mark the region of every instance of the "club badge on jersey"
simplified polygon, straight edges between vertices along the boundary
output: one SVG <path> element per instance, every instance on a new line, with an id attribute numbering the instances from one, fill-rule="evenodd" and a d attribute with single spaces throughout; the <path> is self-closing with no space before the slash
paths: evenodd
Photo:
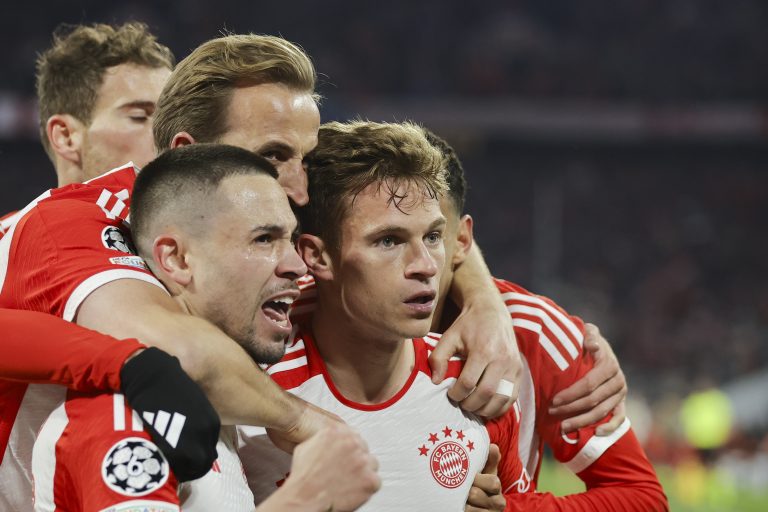
<path id="1" fill-rule="evenodd" d="M 441 486 L 451 489 L 458 487 L 466 480 L 469 470 L 469 453 L 475 449 L 474 442 L 461 430 L 452 429 L 447 426 L 436 433 L 430 432 L 425 443 L 418 447 L 419 457 L 426 457 L 433 477 Z"/>

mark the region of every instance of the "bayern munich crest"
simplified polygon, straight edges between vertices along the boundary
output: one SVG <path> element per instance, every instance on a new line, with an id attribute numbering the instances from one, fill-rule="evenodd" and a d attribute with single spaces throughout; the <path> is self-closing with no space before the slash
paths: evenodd
<path id="1" fill-rule="evenodd" d="M 102 464 L 102 478 L 109 488 L 116 492 L 129 497 L 137 497 L 146 495 L 163 486 L 169 477 L 169 467 L 165 458 L 158 448 L 149 440 L 137 437 L 130 437 L 122 440 L 114 445 L 107 453 Z"/>
<path id="2" fill-rule="evenodd" d="M 441 486 L 452 489 L 458 487 L 464 483 L 469 472 L 469 453 L 475 449 L 474 444 L 461 430 L 454 430 L 446 427 L 436 433 L 430 433 L 427 442 L 418 447 L 419 455 L 427 457 L 429 461 L 429 466 L 432 476 Z M 439 433 L 443 433 L 441 439 Z"/>

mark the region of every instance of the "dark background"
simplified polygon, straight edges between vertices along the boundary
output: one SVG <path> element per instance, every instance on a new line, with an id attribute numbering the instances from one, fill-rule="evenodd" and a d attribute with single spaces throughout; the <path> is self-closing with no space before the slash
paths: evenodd
<path id="1" fill-rule="evenodd" d="M 471 185 L 467 209 L 476 219 L 476 236 L 494 273 L 551 297 L 571 312 L 599 325 L 612 344 L 628 374 L 634 407 L 653 418 L 646 435 L 684 444 L 676 419 L 668 416 L 688 394 L 714 386 L 726 391 L 733 400 L 734 438 L 746 444 L 750 457 L 768 453 L 768 383 L 743 387 L 768 373 L 768 56 L 768 3 L 761 1 L 668 0 L 490 1 L 354 2 L 331 0 L 320 2 L 126 2 L 25 2 L 4 10 L 0 32 L 0 212 L 15 210 L 55 183 L 55 175 L 37 140 L 33 59 L 50 44 L 50 34 L 59 23 L 145 21 L 179 59 L 204 40 L 227 31 L 279 34 L 304 46 L 321 74 L 323 120 L 361 116 L 376 120 L 414 119 L 427 125 L 457 146 Z M 674 450 L 666 446 L 653 456 L 675 463 Z M 768 480 L 768 465 L 756 471 Z"/>

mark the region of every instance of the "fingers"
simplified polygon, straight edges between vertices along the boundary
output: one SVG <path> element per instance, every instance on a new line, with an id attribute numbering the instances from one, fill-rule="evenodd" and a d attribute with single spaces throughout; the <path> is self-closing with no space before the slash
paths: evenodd
<path id="1" fill-rule="evenodd" d="M 599 406 L 607 400 L 614 396 L 613 407 L 617 404 L 619 400 L 625 398 L 627 391 L 626 383 L 623 373 L 619 373 L 601 384 L 588 394 L 571 402 L 555 407 L 550 407 L 548 413 L 554 416 L 567 417 L 593 409 Z M 583 378 L 589 378 L 588 374 Z"/>
<path id="2" fill-rule="evenodd" d="M 594 353 L 604 346 L 599 340 L 603 340 L 607 346 L 607 341 L 601 336 L 599 329 L 596 325 L 589 323 L 585 323 L 585 331 L 584 348 L 587 352 Z"/>
<path id="3" fill-rule="evenodd" d="M 494 418 L 506 413 L 517 398 L 519 388 L 517 384 L 520 367 L 515 367 L 510 363 L 506 364 L 497 360 L 483 368 L 484 361 L 479 358 L 470 357 L 465 364 L 462 372 L 453 387 L 449 390 L 448 395 L 451 399 L 460 403 L 461 408 L 487 418 Z M 513 384 L 511 395 L 502 394 L 498 393 L 502 379 Z"/>
<path id="4" fill-rule="evenodd" d="M 626 418 L 626 413 L 625 400 L 621 400 L 617 406 L 613 410 L 613 416 L 609 421 L 599 426 L 595 432 L 597 436 L 607 436 L 611 434 L 623 423 Z"/>
<path id="5" fill-rule="evenodd" d="M 606 340 L 600 336 L 598 328 L 587 323 L 587 339 L 595 339 L 600 348 L 593 352 L 595 363 L 594 368 L 577 382 L 555 395 L 552 405 L 556 407 L 568 404 L 590 395 L 604 383 L 620 374 L 620 380 L 624 381 L 622 385 L 626 384 L 617 359 Z M 578 410 L 571 407 L 571 411 Z"/>
<path id="6" fill-rule="evenodd" d="M 469 493 L 466 505 L 464 511 L 485 511 L 489 510 L 498 511 L 503 511 L 506 505 L 506 501 L 501 493 L 501 484 L 497 476 L 478 474 Z M 490 489 L 487 492 L 484 488 Z M 483 487 L 478 486 L 479 483 Z"/>
<path id="7" fill-rule="evenodd" d="M 484 468 L 481 473 L 484 474 L 488 474 L 497 475 L 498 467 L 501 458 L 499 446 L 493 443 L 489 445 L 489 452 L 487 460 Z"/>
<path id="8" fill-rule="evenodd" d="M 450 335 L 450 333 L 446 333 L 441 338 L 439 342 L 429 356 L 429 362 L 432 373 L 432 380 L 434 384 L 439 384 L 445 377 L 450 357 L 460 352 L 462 347 L 455 337 Z M 459 401 L 471 392 L 471 388 L 465 395 L 458 399 L 453 400 Z"/>
<path id="9" fill-rule="evenodd" d="M 582 414 L 570 417 L 561 424 L 561 429 L 563 433 L 568 433 L 593 424 L 598 422 L 606 417 L 623 399 L 623 395 L 614 394 L 610 396 L 604 401 L 588 411 Z"/>

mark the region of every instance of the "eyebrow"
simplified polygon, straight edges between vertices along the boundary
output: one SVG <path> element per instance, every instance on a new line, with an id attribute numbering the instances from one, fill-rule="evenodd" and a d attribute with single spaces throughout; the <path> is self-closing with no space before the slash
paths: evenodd
<path id="1" fill-rule="evenodd" d="M 295 153 L 294 149 L 289 145 L 285 143 L 277 141 L 269 141 L 261 146 L 252 150 L 256 154 L 263 153 L 269 151 L 282 151 L 292 155 Z"/>
<path id="2" fill-rule="evenodd" d="M 367 235 L 370 238 L 377 238 L 385 234 L 407 234 L 409 230 L 397 225 L 386 225 Z M 428 226 L 427 231 L 430 231 L 445 226 L 447 222 L 445 217 L 441 215 L 440 217 L 436 219 Z"/>
<path id="3" fill-rule="evenodd" d="M 119 108 L 123 109 L 130 108 L 137 108 L 152 109 L 156 108 L 156 102 L 148 100 L 136 100 L 134 101 L 130 101 L 120 105 Z"/>

